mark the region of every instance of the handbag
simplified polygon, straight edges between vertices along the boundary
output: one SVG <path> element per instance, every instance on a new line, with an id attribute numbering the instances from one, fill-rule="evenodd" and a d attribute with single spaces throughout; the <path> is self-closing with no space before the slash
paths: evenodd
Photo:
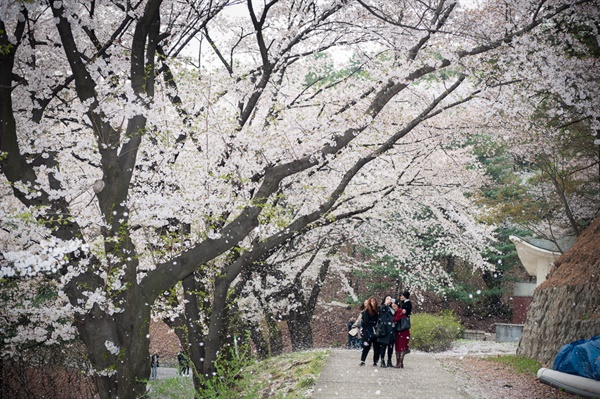
<path id="1" fill-rule="evenodd" d="M 377 323 L 374 328 L 375 334 L 378 337 L 382 337 L 386 336 L 386 329 L 385 324 L 381 319 L 377 321 Z"/>
<path id="2" fill-rule="evenodd" d="M 351 330 L 349 330 L 348 334 L 354 337 L 359 333 L 360 328 L 358 326 L 354 326 Z"/>
<path id="3" fill-rule="evenodd" d="M 401 318 L 397 325 L 397 330 L 398 332 L 405 331 L 410 329 L 410 317 L 405 317 Z"/>

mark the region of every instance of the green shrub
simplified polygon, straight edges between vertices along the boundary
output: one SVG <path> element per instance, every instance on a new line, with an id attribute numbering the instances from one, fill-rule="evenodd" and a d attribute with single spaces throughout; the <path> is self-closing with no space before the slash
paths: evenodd
<path id="1" fill-rule="evenodd" d="M 205 376 L 199 373 L 198 377 L 202 386 L 201 391 L 196 393 L 196 397 L 204 399 L 241 398 L 247 399 L 256 397 L 255 389 L 252 389 L 251 382 L 243 378 L 243 374 L 248 367 L 256 363 L 252 358 L 236 355 L 232 347 L 229 354 L 222 352 L 215 363 L 215 376 Z"/>
<path id="2" fill-rule="evenodd" d="M 411 348 L 428 352 L 440 352 L 451 348 L 453 341 L 461 337 L 464 330 L 457 317 L 451 312 L 443 312 L 438 315 L 424 313 L 414 314 L 411 316 L 410 343 Z"/>

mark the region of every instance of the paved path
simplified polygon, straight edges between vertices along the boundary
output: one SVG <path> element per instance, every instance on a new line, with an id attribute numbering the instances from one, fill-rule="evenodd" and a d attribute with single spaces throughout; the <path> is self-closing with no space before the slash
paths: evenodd
<path id="1" fill-rule="evenodd" d="M 191 373 L 190 376 L 182 376 L 178 373 L 178 369 L 176 368 L 160 367 L 157 370 L 157 380 L 161 380 L 178 377 L 183 378 L 191 378 Z"/>
<path id="2" fill-rule="evenodd" d="M 422 352 L 414 352 L 405 356 L 404 369 L 372 367 L 372 352 L 369 353 L 366 366 L 359 366 L 360 358 L 360 350 L 331 350 L 328 358 L 313 393 L 312 398 L 317 399 L 345 398 L 350 399 L 446 399 L 468 399 L 469 395 L 459 390 L 458 385 L 453 375 L 446 371 L 432 355 Z"/>
<path id="3" fill-rule="evenodd" d="M 174 368 L 159 367 L 157 370 L 157 375 L 158 379 L 166 379 L 175 377 L 179 376 L 178 371 L 178 369 Z"/>

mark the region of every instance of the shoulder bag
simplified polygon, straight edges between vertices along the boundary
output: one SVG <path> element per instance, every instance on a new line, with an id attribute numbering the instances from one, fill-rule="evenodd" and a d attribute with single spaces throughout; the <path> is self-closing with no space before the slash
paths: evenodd
<path id="1" fill-rule="evenodd" d="M 404 317 L 400 319 L 400 320 L 397 324 L 397 331 L 402 331 L 409 330 L 410 328 L 410 317 Z"/>
<path id="2" fill-rule="evenodd" d="M 386 336 L 386 331 L 385 324 L 380 318 L 377 322 L 377 323 L 374 328 L 375 334 L 378 337 L 382 337 Z"/>

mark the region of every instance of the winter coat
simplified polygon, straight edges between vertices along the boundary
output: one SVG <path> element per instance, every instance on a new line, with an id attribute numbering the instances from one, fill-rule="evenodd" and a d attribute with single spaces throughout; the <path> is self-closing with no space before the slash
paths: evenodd
<path id="1" fill-rule="evenodd" d="M 401 353 L 401 352 L 409 349 L 410 334 L 410 330 L 405 330 L 396 333 L 395 346 L 396 353 Z M 395 326 L 399 324 L 401 319 L 408 317 L 403 313 L 401 309 L 398 309 L 394 315 L 393 322 L 394 320 Z"/>
<path id="2" fill-rule="evenodd" d="M 392 308 L 384 304 L 379 307 L 379 316 L 385 326 L 386 335 L 382 337 L 378 337 L 377 340 L 380 344 L 388 345 L 394 342 L 395 338 L 395 333 L 393 328 L 393 324 L 394 312 Z"/>
<path id="3" fill-rule="evenodd" d="M 401 319 L 404 318 L 408 317 L 407 315 L 402 312 L 402 309 L 398 309 L 395 313 L 393 317 L 393 322 L 395 326 L 399 324 Z"/>
<path id="4" fill-rule="evenodd" d="M 407 299 L 403 301 L 400 307 L 406 310 L 406 313 L 405 313 L 409 318 L 412 312 L 412 304 L 410 300 L 411 299 Z"/>
<path id="5" fill-rule="evenodd" d="M 377 313 L 370 315 L 367 310 L 363 310 L 361 317 L 361 333 L 363 341 L 368 342 L 375 337 L 374 328 L 377 323 L 379 316 Z"/>

